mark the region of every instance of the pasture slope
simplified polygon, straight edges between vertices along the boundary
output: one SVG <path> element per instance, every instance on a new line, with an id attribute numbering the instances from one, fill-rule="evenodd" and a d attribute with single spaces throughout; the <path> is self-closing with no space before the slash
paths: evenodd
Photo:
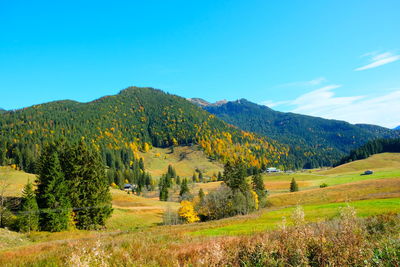
<path id="1" fill-rule="evenodd" d="M 155 265 L 150 261 L 151 253 L 158 254 L 169 251 L 177 246 L 191 246 L 223 236 L 246 235 L 262 231 L 275 229 L 285 216 L 290 224 L 290 216 L 296 205 L 303 205 L 306 221 L 321 221 L 337 217 L 340 208 L 349 205 L 353 206 L 362 217 L 389 212 L 400 213 L 400 154 L 385 153 L 373 156 L 367 159 L 354 162 L 328 170 L 314 170 L 289 174 L 272 174 L 263 176 L 266 186 L 269 191 L 269 207 L 261 210 L 253 214 L 203 223 L 172 226 L 161 226 L 163 212 L 167 209 L 178 209 L 178 202 L 159 202 L 155 196 L 143 197 L 131 195 L 116 189 L 112 189 L 114 212 L 112 218 L 107 222 L 106 229 L 99 231 L 82 231 L 74 230 L 58 233 L 41 232 L 26 234 L 21 234 L 2 229 L 0 233 L 0 266 L 29 265 L 63 265 L 71 263 L 71 258 L 78 253 L 80 248 L 93 249 L 99 243 L 113 251 L 110 257 L 131 257 L 136 259 L 139 265 Z M 188 152 L 187 148 L 175 148 L 174 152 L 152 150 L 144 158 L 149 171 L 156 177 L 170 164 L 174 165 L 181 177 L 190 176 L 195 168 L 202 168 L 207 175 L 222 170 L 222 166 L 209 161 L 194 150 L 182 158 L 181 153 Z M 28 179 L 33 180 L 35 176 L 3 167 L 0 171 L 0 176 L 10 178 L 9 195 L 19 196 L 22 187 Z M 191 187 L 194 194 L 202 187 L 207 191 L 212 190 L 219 186 L 218 182 L 198 184 Z M 300 192 L 288 192 L 290 182 L 293 177 L 298 181 Z M 361 175 L 367 168 L 375 171 L 374 175 Z M 318 187 L 324 183 L 329 186 L 323 188 Z M 144 246 L 146 253 L 142 254 Z"/>

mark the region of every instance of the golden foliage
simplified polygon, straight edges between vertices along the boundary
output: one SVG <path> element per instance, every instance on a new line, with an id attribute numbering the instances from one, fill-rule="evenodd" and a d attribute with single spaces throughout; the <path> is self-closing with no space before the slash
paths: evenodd
<path id="1" fill-rule="evenodd" d="M 200 219 L 198 216 L 198 215 L 194 209 L 194 206 L 192 202 L 186 200 L 181 202 L 181 205 L 178 211 L 179 216 L 184 219 L 187 223 L 193 223 L 199 221 Z"/>

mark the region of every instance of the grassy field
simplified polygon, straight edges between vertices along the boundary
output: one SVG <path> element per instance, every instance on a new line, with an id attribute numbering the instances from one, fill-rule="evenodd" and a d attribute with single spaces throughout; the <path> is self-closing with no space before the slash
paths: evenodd
<path id="1" fill-rule="evenodd" d="M 331 219 L 334 217 L 339 215 L 340 208 L 350 205 L 356 209 L 358 216 L 363 217 L 374 215 L 387 212 L 400 212 L 400 198 L 391 198 L 389 199 L 381 199 L 365 200 L 349 202 L 321 204 L 319 205 L 303 205 L 305 214 L 305 218 L 308 222 L 312 222 Z M 295 207 L 289 207 L 280 209 L 268 211 L 264 213 L 259 217 L 255 219 L 251 219 L 221 227 L 202 230 L 192 233 L 196 235 L 217 236 L 251 234 L 257 232 L 274 229 L 282 222 L 283 218 L 287 218 L 287 222 L 290 222 L 290 217 Z"/>
<path id="2" fill-rule="evenodd" d="M 371 156 L 370 158 L 353 162 L 327 170 L 313 170 L 289 174 L 285 173 L 273 174 L 264 174 L 263 178 L 267 189 L 273 194 L 276 193 L 283 193 L 289 191 L 290 182 L 294 177 L 298 185 L 300 190 L 305 190 L 317 188 L 324 183 L 330 186 L 371 180 L 400 178 L 400 154 L 396 153 L 384 153 Z M 369 169 L 374 170 L 374 174 L 370 175 L 363 175 L 364 171 Z"/>
<path id="3" fill-rule="evenodd" d="M 8 196 L 21 196 L 23 187 L 29 181 L 34 182 L 36 178 L 36 175 L 26 173 L 21 171 L 17 171 L 8 167 L 0 167 L 0 182 L 4 182 L 8 185 L 5 191 L 5 195 Z"/>
<path id="4" fill-rule="evenodd" d="M 220 171 L 223 171 L 223 165 L 215 161 L 211 161 L 205 156 L 204 152 L 198 149 L 198 146 L 180 146 L 175 148 L 172 154 L 170 149 L 154 148 L 146 153 L 141 153 L 141 157 L 143 157 L 145 165 L 147 169 L 153 177 L 157 178 L 166 173 L 169 163 L 176 169 L 178 176 L 191 178 L 196 169 L 198 169 L 202 171 L 205 177 L 210 177 L 214 174 L 216 174 Z"/>

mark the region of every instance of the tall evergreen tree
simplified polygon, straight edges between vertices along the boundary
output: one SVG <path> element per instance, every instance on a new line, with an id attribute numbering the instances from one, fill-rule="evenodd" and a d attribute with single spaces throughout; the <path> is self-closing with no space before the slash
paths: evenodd
<path id="1" fill-rule="evenodd" d="M 35 194 L 32 183 L 28 181 L 23 190 L 22 195 L 22 203 L 19 217 L 18 218 L 18 222 L 19 230 L 23 232 L 37 231 L 39 228 L 39 210 Z"/>
<path id="2" fill-rule="evenodd" d="M 252 176 L 252 183 L 253 189 L 257 194 L 259 198 L 260 199 L 265 197 L 265 188 L 264 183 L 262 177 L 260 173 L 257 173 Z"/>
<path id="3" fill-rule="evenodd" d="M 44 149 L 39 159 L 38 166 L 37 190 L 36 191 L 38 205 L 41 210 L 40 217 L 40 227 L 42 230 L 54 232 L 59 231 L 66 230 L 68 227 L 71 212 L 70 203 L 68 197 L 68 187 L 63 174 L 60 163 L 56 145 L 54 144 L 49 144 Z"/>
<path id="4" fill-rule="evenodd" d="M 300 189 L 298 189 L 298 185 L 294 178 L 292 178 L 290 185 L 290 192 L 296 192 Z"/>
<path id="5" fill-rule="evenodd" d="M 202 188 L 201 187 L 198 193 L 199 199 L 202 204 L 204 202 L 205 194 Z"/>
<path id="6" fill-rule="evenodd" d="M 249 187 L 246 181 L 246 176 L 247 172 L 243 162 L 239 161 L 232 163 L 228 161 L 225 165 L 224 170 L 224 183 L 234 191 L 238 191 L 239 190 L 244 193 L 248 191 Z"/>
<path id="7" fill-rule="evenodd" d="M 189 188 L 187 183 L 187 179 L 185 178 L 184 178 L 181 184 L 179 196 L 181 197 L 184 196 L 184 195 L 189 193 Z"/>
<path id="8" fill-rule="evenodd" d="M 105 174 L 105 167 L 101 159 L 100 154 L 93 149 L 90 148 L 82 141 L 76 145 L 68 147 L 63 156 L 63 169 L 70 189 L 69 196 L 75 216 L 74 218 L 77 228 L 82 229 L 95 229 L 100 226 L 104 226 L 106 219 L 110 217 L 112 212 L 111 196 L 109 191 L 108 180 Z"/>
<path id="9" fill-rule="evenodd" d="M 169 194 L 168 189 L 168 187 L 164 179 L 164 181 L 161 182 L 159 188 L 160 191 L 159 196 L 160 201 L 168 201 Z"/>

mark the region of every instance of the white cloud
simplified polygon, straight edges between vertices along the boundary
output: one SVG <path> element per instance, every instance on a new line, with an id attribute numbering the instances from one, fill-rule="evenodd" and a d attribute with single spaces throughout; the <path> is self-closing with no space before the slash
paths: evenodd
<path id="1" fill-rule="evenodd" d="M 334 89 L 341 87 L 338 85 L 329 85 L 302 95 L 293 100 L 285 101 L 282 105 L 287 105 L 292 112 L 332 119 L 344 120 L 353 123 L 364 123 L 380 125 L 390 128 L 394 128 L 400 124 L 400 89 L 391 92 L 380 96 L 366 95 L 342 97 L 336 96 Z M 275 106 L 280 105 L 277 101 Z"/>
<path id="2" fill-rule="evenodd" d="M 307 81 L 300 81 L 288 83 L 282 84 L 277 86 L 280 87 L 296 87 L 312 86 L 319 85 L 326 81 L 326 78 L 322 77 L 320 77 Z"/>
<path id="3" fill-rule="evenodd" d="M 400 60 L 400 55 L 396 55 L 389 52 L 378 54 L 375 52 L 369 52 L 371 53 L 364 54 L 363 57 L 370 57 L 370 59 L 371 63 L 361 67 L 355 69 L 355 71 L 360 71 L 378 67 L 386 64 Z"/>
<path id="4" fill-rule="evenodd" d="M 284 105 L 290 103 L 290 101 L 280 101 L 276 102 L 269 100 L 262 102 L 262 106 L 263 105 L 267 106 L 271 108 L 278 106 Z"/>

